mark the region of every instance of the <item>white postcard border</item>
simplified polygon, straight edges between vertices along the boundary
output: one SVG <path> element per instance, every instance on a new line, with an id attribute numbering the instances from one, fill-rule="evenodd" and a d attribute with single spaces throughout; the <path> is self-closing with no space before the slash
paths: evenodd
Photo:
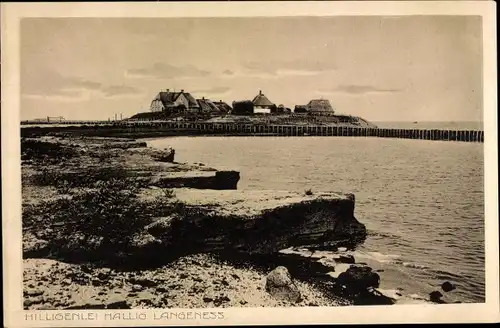
<path id="1" fill-rule="evenodd" d="M 497 154 L 496 31 L 495 2 L 485 1 L 394 1 L 380 2 L 362 1 L 336 2 L 321 1 L 317 2 L 267 2 L 131 3 L 1 3 L 2 21 L 2 191 L 3 198 L 2 215 L 3 235 L 4 299 L 5 327 L 30 327 L 111 326 L 182 325 L 301 324 L 343 324 L 455 322 L 494 322 L 500 320 L 498 244 L 498 196 L 497 191 L 498 171 Z M 20 98 L 19 59 L 19 24 L 22 17 L 217 17 L 288 16 L 347 16 L 375 15 L 479 15 L 483 17 L 484 89 L 484 122 L 485 136 L 484 149 L 485 159 L 486 303 L 480 304 L 416 305 L 336 307 L 330 308 L 313 307 L 309 308 L 271 308 L 191 309 L 100 311 L 22 311 L 22 265 L 21 224 L 19 118 Z M 93 313 L 98 317 L 94 320 L 25 320 L 31 313 L 63 316 L 67 313 Z M 157 320 L 153 318 L 167 312 L 183 313 L 190 319 Z M 223 312 L 224 319 L 199 319 L 194 312 Z M 105 313 L 120 313 L 133 319 L 105 320 Z M 139 318 L 140 313 L 146 313 L 146 319 Z"/>

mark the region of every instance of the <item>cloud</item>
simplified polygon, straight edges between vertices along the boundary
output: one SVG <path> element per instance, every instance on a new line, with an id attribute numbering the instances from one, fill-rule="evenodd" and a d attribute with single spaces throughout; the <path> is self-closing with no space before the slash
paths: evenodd
<path id="1" fill-rule="evenodd" d="M 140 95 L 142 92 L 142 90 L 131 86 L 119 85 L 110 85 L 112 86 L 104 87 L 101 91 L 105 97 L 124 96 L 131 96 Z"/>
<path id="2" fill-rule="evenodd" d="M 204 96 L 209 98 L 212 97 L 222 97 L 231 94 L 231 88 L 227 87 L 215 87 L 211 88 L 205 89 L 192 90 L 191 93 L 197 97 L 200 96 L 198 97 Z"/>
<path id="3" fill-rule="evenodd" d="M 226 70 L 222 72 L 222 75 L 227 76 L 233 76 L 235 73 L 231 70 Z"/>
<path id="4" fill-rule="evenodd" d="M 374 94 L 380 94 L 395 93 L 401 91 L 400 89 L 379 88 L 377 87 L 366 85 L 340 85 L 333 89 L 323 89 L 317 90 L 317 93 L 322 94 L 336 94 L 340 93 L 353 95 Z"/>
<path id="5" fill-rule="evenodd" d="M 125 76 L 131 78 L 145 78 L 156 79 L 179 78 L 202 77 L 210 75 L 210 72 L 205 70 L 200 69 L 192 65 L 180 66 L 175 66 L 168 64 L 160 63 L 156 63 L 149 67 L 133 69 L 130 69 L 125 72 Z"/>
<path id="6" fill-rule="evenodd" d="M 43 70 L 28 72 L 22 76 L 21 91 L 22 96 L 29 99 L 65 101 L 80 101 L 88 99 L 94 94 L 106 97 L 137 95 L 141 93 L 141 90 L 134 87 L 122 85 L 105 85 L 102 83 L 75 76 L 64 76 L 57 72 L 52 70 Z"/>
<path id="7" fill-rule="evenodd" d="M 309 76 L 321 74 L 325 72 L 333 71 L 337 69 L 336 65 L 330 62 L 310 61 L 304 60 L 299 60 L 288 61 L 254 62 L 247 62 L 243 64 L 244 70 L 243 75 L 259 77 L 269 77 L 292 76 Z"/>
<path id="8" fill-rule="evenodd" d="M 226 87 L 212 87 L 214 88 L 203 89 L 193 90 L 192 93 L 223 93 L 227 92 L 232 89 Z"/>

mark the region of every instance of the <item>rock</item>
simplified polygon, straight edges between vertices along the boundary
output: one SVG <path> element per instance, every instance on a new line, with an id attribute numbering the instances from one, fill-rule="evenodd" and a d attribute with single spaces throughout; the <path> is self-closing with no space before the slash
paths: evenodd
<path id="1" fill-rule="evenodd" d="M 380 292 L 375 288 L 370 287 L 358 294 L 354 299 L 354 305 L 390 305 L 395 304 L 396 300 L 392 298 L 385 295 Z"/>
<path id="2" fill-rule="evenodd" d="M 296 303 L 301 300 L 301 296 L 300 292 L 297 287 L 293 282 L 287 268 L 282 266 L 279 266 L 268 274 L 266 278 L 266 283 L 265 288 L 267 292 L 275 298 L 279 300 L 284 300 Z"/>
<path id="3" fill-rule="evenodd" d="M 456 286 L 453 284 L 447 281 L 445 282 L 441 285 L 441 287 L 444 292 L 448 292 L 452 291 L 456 289 Z"/>
<path id="4" fill-rule="evenodd" d="M 144 278 L 139 279 L 133 278 L 129 280 L 131 281 L 130 282 L 135 285 L 139 285 L 145 287 L 156 287 L 158 283 L 150 279 Z"/>
<path id="5" fill-rule="evenodd" d="M 335 260 L 336 262 L 341 263 L 353 264 L 355 263 L 355 259 L 353 255 L 339 255 Z"/>
<path id="6" fill-rule="evenodd" d="M 32 305 L 37 304 L 41 302 L 41 299 L 25 299 L 23 303 L 24 307 L 27 308 L 31 306 Z"/>
<path id="7" fill-rule="evenodd" d="M 150 299 L 144 298 L 143 298 L 138 301 L 138 302 L 145 305 L 150 306 L 154 306 L 154 301 Z"/>
<path id="8" fill-rule="evenodd" d="M 44 292 L 44 291 L 37 289 L 33 290 L 29 290 L 24 293 L 28 296 L 32 296 L 34 297 L 39 296 L 45 293 Z"/>
<path id="9" fill-rule="evenodd" d="M 153 236 L 146 230 L 140 232 L 135 234 L 132 236 L 130 246 L 136 248 L 134 249 L 142 250 L 146 250 L 153 247 L 157 246 L 161 244 L 161 240 L 158 239 Z"/>
<path id="10" fill-rule="evenodd" d="M 177 214 L 173 214 L 172 215 L 164 217 L 155 218 L 153 222 L 146 226 L 145 229 L 151 236 L 158 237 L 170 232 L 171 230 L 171 224 L 180 218 Z"/>
<path id="11" fill-rule="evenodd" d="M 366 266 L 351 266 L 346 271 L 341 273 L 338 277 L 336 281 L 337 285 L 345 287 L 346 292 L 351 295 L 355 295 L 366 292 L 369 287 L 378 288 L 380 281 L 380 277 L 377 273 L 373 272 L 371 268 Z"/>
<path id="12" fill-rule="evenodd" d="M 93 279 L 91 283 L 92 283 L 93 286 L 100 286 L 104 283 L 100 280 L 98 279 Z"/>
<path id="13" fill-rule="evenodd" d="M 230 302 L 230 300 L 226 295 L 222 295 L 222 296 L 217 297 L 213 300 L 213 304 L 216 306 L 219 306 L 223 304 L 224 303 Z"/>
<path id="14" fill-rule="evenodd" d="M 109 269 L 103 269 L 98 273 L 97 278 L 103 280 L 104 280 L 109 278 L 111 274 L 111 270 Z"/>
<path id="15" fill-rule="evenodd" d="M 132 291 L 136 292 L 141 291 L 144 289 L 143 286 L 142 286 L 138 284 L 134 284 L 132 287 Z"/>
<path id="16" fill-rule="evenodd" d="M 106 307 L 108 309 L 131 309 L 130 305 L 126 302 L 128 301 L 122 300 L 124 301 L 117 301 L 107 304 Z"/>
<path id="17" fill-rule="evenodd" d="M 156 150 L 151 149 L 152 152 L 153 150 L 152 156 L 155 160 L 163 162 L 167 162 L 171 163 L 174 162 L 175 152 L 176 151 L 172 148 L 166 148 L 168 149 L 160 150 Z"/>
<path id="18" fill-rule="evenodd" d="M 444 295 L 440 292 L 438 291 L 434 291 L 429 294 L 429 299 L 431 302 L 438 303 L 443 303 L 445 302 L 441 299 L 443 296 Z"/>

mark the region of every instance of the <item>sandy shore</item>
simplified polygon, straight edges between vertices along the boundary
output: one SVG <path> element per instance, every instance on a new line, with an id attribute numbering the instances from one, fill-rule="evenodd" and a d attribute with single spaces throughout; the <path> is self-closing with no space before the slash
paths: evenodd
<path id="1" fill-rule="evenodd" d="M 24 259 L 24 308 L 32 310 L 40 309 L 89 308 L 193 308 L 234 307 L 274 307 L 305 306 L 335 306 L 344 304 L 341 299 L 335 300 L 326 297 L 312 285 L 299 281 L 295 282 L 302 296 L 302 301 L 295 303 L 275 299 L 265 291 L 266 274 L 253 268 L 237 268 L 208 254 L 198 254 L 181 258 L 160 268 L 152 270 L 130 271 L 118 271 L 113 269 L 94 267 L 88 264 L 70 264 L 48 259 Z"/>

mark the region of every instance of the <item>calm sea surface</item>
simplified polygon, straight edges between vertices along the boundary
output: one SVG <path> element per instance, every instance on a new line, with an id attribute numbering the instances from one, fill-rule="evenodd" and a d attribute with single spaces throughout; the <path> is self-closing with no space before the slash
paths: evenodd
<path id="1" fill-rule="evenodd" d="M 483 122 L 477 121 L 453 121 L 445 122 L 439 121 L 431 122 L 420 121 L 416 122 L 371 122 L 380 128 L 410 129 L 431 129 L 464 130 L 483 130 Z"/>
<path id="2" fill-rule="evenodd" d="M 150 145 L 161 148 L 171 146 L 176 149 L 176 160 L 182 162 L 197 162 L 221 169 L 233 169 L 242 172 L 238 189 L 276 189 L 298 191 L 311 190 L 352 192 L 356 194 L 355 216 L 369 229 L 369 237 L 356 253 L 357 261 L 365 262 L 381 270 L 381 288 L 403 287 L 405 293 L 425 295 L 438 288 L 444 280 L 456 283 L 458 289 L 450 293 L 458 300 L 465 302 L 484 302 L 484 227 L 483 144 L 436 141 L 351 137 L 181 137 L 150 140 Z"/>

